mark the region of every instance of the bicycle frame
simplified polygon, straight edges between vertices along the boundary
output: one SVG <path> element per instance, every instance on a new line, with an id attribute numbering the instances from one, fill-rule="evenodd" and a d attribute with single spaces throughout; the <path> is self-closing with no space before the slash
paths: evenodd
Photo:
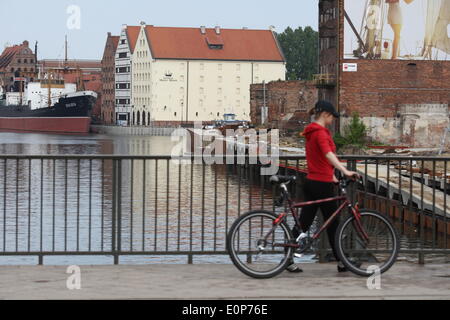
<path id="1" fill-rule="evenodd" d="M 313 201 L 294 203 L 290 198 L 286 186 L 283 186 L 283 189 L 287 198 L 287 199 L 291 213 L 294 218 L 296 225 L 300 227 L 300 223 L 299 216 L 296 211 L 296 209 L 303 208 L 308 206 L 320 204 L 328 202 L 337 201 L 344 201 L 339 207 L 335 213 L 325 222 L 317 233 L 312 236 L 313 241 L 314 240 L 318 239 L 321 235 L 347 206 L 351 211 L 355 218 L 357 228 L 365 241 L 369 242 L 369 238 L 363 227 L 361 223 L 361 216 L 358 204 L 354 206 L 352 204 L 348 199 L 346 195 L 336 197 Z M 264 239 L 267 240 L 277 227 L 286 219 L 287 213 L 284 212 L 280 214 L 278 218 L 274 222 L 274 226 Z M 296 243 L 294 244 L 281 244 L 276 246 L 285 247 L 289 247 L 298 248 L 301 246 Z"/>

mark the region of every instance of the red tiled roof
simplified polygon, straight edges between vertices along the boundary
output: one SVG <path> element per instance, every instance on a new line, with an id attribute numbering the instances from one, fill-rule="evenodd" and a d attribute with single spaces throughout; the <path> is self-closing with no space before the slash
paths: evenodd
<path id="1" fill-rule="evenodd" d="M 5 49 L 1 55 L 0 58 L 0 68 L 3 68 L 8 66 L 11 62 L 15 55 L 20 52 L 20 51 L 23 47 L 23 45 L 13 45 L 15 46 L 5 48 Z"/>
<path id="2" fill-rule="evenodd" d="M 147 37 L 149 40 L 153 58 L 160 59 L 181 59 L 204 60 L 227 60 L 250 61 L 285 61 L 273 33 L 269 30 L 226 29 L 220 29 L 220 35 L 216 34 L 215 29 L 206 29 L 206 34 L 202 34 L 200 28 L 183 28 L 146 26 Z M 223 49 L 210 49 L 209 45 L 223 45 Z"/>
<path id="3" fill-rule="evenodd" d="M 127 26 L 127 28 L 126 30 L 131 53 L 134 53 L 134 51 L 137 41 L 141 27 L 139 26 Z"/>
<path id="4" fill-rule="evenodd" d="M 116 51 L 120 38 L 120 36 L 111 36 L 112 46 L 113 44 L 114 50 L 115 51 Z"/>

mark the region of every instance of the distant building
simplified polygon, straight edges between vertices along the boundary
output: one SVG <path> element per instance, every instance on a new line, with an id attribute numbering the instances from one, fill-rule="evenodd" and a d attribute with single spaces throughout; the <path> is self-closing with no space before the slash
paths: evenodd
<path id="1" fill-rule="evenodd" d="M 20 77 L 27 78 L 27 81 L 34 81 L 37 76 L 36 59 L 35 53 L 29 48 L 29 41 L 24 41 L 21 45 L 17 45 L 6 47 L 0 57 L 0 85 L 4 91 L 11 91 L 14 84 L 14 78 Z"/>
<path id="2" fill-rule="evenodd" d="M 311 118 L 307 112 L 312 109 L 317 101 L 318 97 L 318 90 L 313 82 L 309 81 L 275 81 L 262 84 L 253 84 L 250 89 L 251 121 L 254 125 L 266 125 L 267 127 L 283 129 L 300 130 L 310 122 Z"/>
<path id="3" fill-rule="evenodd" d="M 353 113 L 358 113 L 368 128 L 371 137 L 385 143 L 418 147 L 440 146 L 445 131 L 449 125 L 450 81 L 450 39 L 447 28 L 450 21 L 450 1 L 434 1 L 416 0 L 408 4 L 402 1 L 370 0 L 370 6 L 365 6 L 365 1 L 345 0 L 319 0 L 320 73 L 314 77 L 319 90 L 319 97 L 335 103 L 343 116 L 340 121 L 341 130 L 350 120 Z M 405 25 L 417 27 L 410 28 Z"/>
<path id="4" fill-rule="evenodd" d="M 132 76 L 132 56 L 134 52 L 136 43 L 140 28 L 139 26 L 131 26 L 123 25 L 115 56 L 115 114 L 115 123 L 119 122 L 127 124 L 131 124 L 132 104 L 132 92 L 131 88 Z"/>
<path id="5" fill-rule="evenodd" d="M 102 94 L 101 117 L 102 122 L 108 124 L 115 124 L 115 56 L 120 36 L 112 36 L 111 33 L 108 33 L 106 43 L 102 60 Z"/>
<path id="6" fill-rule="evenodd" d="M 138 36 L 132 58 L 132 65 L 130 69 L 132 74 L 132 91 L 131 100 L 132 110 L 131 123 L 135 125 L 162 124 L 178 124 L 184 122 L 223 120 L 223 114 L 234 113 L 239 120 L 250 120 L 250 84 L 285 79 L 285 59 L 272 30 L 260 30 L 208 28 L 183 28 L 147 26 L 143 23 L 137 32 Z M 124 60 L 130 52 L 118 50 L 117 56 L 122 55 Z M 116 65 L 117 70 L 127 71 L 125 66 Z M 127 90 L 122 82 L 122 90 Z"/>
<path id="7" fill-rule="evenodd" d="M 76 74 L 80 72 L 84 75 L 101 74 L 102 69 L 102 65 L 100 60 L 79 59 L 79 60 L 73 59 L 75 60 L 70 59 L 66 60 L 47 59 L 39 61 L 39 71 L 46 73 L 50 71 L 55 73 Z"/>

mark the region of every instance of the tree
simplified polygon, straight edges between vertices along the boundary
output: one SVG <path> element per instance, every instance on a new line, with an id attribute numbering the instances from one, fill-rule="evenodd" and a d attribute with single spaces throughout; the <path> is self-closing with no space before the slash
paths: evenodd
<path id="1" fill-rule="evenodd" d="M 278 34 L 277 37 L 284 54 L 287 61 L 287 71 L 286 78 L 289 80 L 311 80 L 314 74 L 318 73 L 318 33 L 308 26 L 304 28 L 300 27 L 294 30 L 289 27 L 282 33 Z"/>
<path id="2" fill-rule="evenodd" d="M 357 113 L 353 113 L 352 119 L 348 125 L 344 128 L 343 136 L 339 132 L 335 134 L 334 140 L 339 151 L 343 147 L 350 146 L 360 148 L 365 148 L 367 143 L 367 128 Z"/>

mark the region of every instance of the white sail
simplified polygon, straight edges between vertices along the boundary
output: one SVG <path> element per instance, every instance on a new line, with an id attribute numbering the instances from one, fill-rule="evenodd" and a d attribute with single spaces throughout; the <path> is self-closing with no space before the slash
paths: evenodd
<path id="1" fill-rule="evenodd" d="M 431 56 L 431 48 L 436 48 L 450 55 L 450 41 L 448 27 L 450 23 L 450 0 L 428 0 L 427 16 L 424 53 L 425 57 L 433 59 Z"/>

